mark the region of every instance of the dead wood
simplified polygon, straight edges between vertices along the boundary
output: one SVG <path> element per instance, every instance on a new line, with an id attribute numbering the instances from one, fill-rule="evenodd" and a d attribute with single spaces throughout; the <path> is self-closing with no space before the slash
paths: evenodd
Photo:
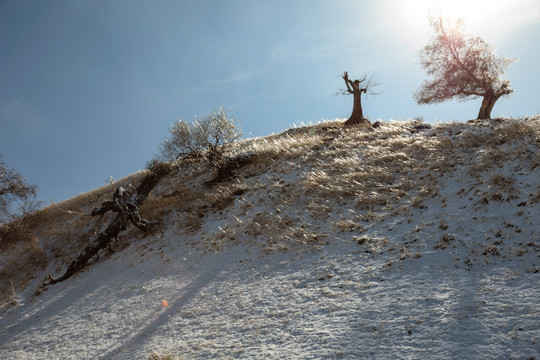
<path id="1" fill-rule="evenodd" d="M 55 278 L 50 274 L 48 280 L 43 283 L 43 286 L 51 285 L 66 280 L 87 266 L 89 260 L 101 250 L 108 246 L 118 235 L 122 231 L 131 223 L 141 230 L 146 231 L 151 224 L 140 217 L 138 210 L 150 192 L 157 184 L 166 173 L 157 173 L 153 172 L 144 178 L 137 188 L 131 193 L 120 187 L 116 191 L 112 201 L 105 201 L 100 208 L 93 211 L 91 216 L 102 215 L 109 211 L 117 212 L 118 214 L 114 220 L 104 232 L 100 234 L 94 242 L 86 246 L 74 261 L 72 261 L 65 273 L 62 276 Z"/>

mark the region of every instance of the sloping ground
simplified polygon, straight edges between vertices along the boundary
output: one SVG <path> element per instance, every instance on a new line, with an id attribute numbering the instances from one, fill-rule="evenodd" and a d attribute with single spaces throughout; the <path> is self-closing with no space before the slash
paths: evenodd
<path id="1" fill-rule="evenodd" d="M 61 271 L 87 244 L 95 239 L 98 233 L 103 232 L 114 217 L 108 214 L 102 218 L 93 218 L 88 216 L 94 207 L 101 205 L 104 200 L 110 200 L 116 188 L 111 184 L 80 195 L 64 202 L 52 205 L 13 224 L 0 228 L 0 280 L 0 305 L 12 303 L 14 292 L 18 293 L 25 289 L 30 281 L 41 274 L 46 268 L 50 272 L 56 273 Z M 117 183 L 123 187 L 130 183 L 137 184 L 143 177 L 143 171 L 128 176 Z"/>
<path id="2" fill-rule="evenodd" d="M 25 359 L 340 358 L 506 358 L 527 359 L 540 356 L 540 290 L 538 283 L 540 235 L 540 119 L 529 119 L 428 125 L 417 121 L 384 123 L 374 131 L 344 130 L 339 122 L 319 124 L 241 143 L 232 155 L 252 154 L 251 163 L 236 171 L 236 179 L 207 188 L 202 185 L 212 174 L 182 164 L 152 192 L 143 210 L 146 217 L 163 220 L 161 228 L 146 237 L 131 229 L 122 234 L 116 253 L 103 256 L 84 272 L 35 296 L 35 290 L 48 272 L 60 272 L 94 234 L 107 224 L 107 219 L 75 218 L 70 213 L 56 221 L 67 222 L 62 228 L 51 220 L 33 233 L 45 261 L 27 268 L 31 278 L 4 307 L 0 321 L 0 358 Z M 80 213 L 100 204 L 97 199 L 71 203 L 71 209 Z"/>

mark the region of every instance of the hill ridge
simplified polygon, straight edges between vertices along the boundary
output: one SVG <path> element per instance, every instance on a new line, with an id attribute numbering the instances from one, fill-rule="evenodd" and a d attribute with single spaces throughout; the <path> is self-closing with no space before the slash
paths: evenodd
<path id="1" fill-rule="evenodd" d="M 110 193 L 108 187 L 45 210 L 34 221 L 34 244 L 11 244 L 6 254 L 25 248 L 38 250 L 2 263 L 5 280 L 26 276 L 14 270 L 26 268 L 28 279 L 15 284 L 16 297 L 7 287 L 0 323 L 0 355 L 15 358 L 149 358 L 157 353 L 175 358 L 245 357 L 250 358 L 392 357 L 518 357 L 538 356 L 538 281 L 540 230 L 536 224 L 540 214 L 540 117 L 482 122 L 427 124 L 420 121 L 381 122 L 379 128 L 367 131 L 343 128 L 340 121 L 326 122 L 237 143 L 228 156 L 252 154 L 251 161 L 236 171 L 234 179 L 207 187 L 201 185 L 213 176 L 206 169 L 181 163 L 155 187 L 140 210 L 147 219 L 161 219 L 163 226 L 147 236 L 131 229 L 123 233 L 115 253 L 103 256 L 83 272 L 37 296 L 32 295 L 37 283 L 49 272 L 65 266 L 110 220 L 78 218 L 53 210 L 57 206 L 85 213 Z M 121 181 L 137 181 L 137 174 Z"/>

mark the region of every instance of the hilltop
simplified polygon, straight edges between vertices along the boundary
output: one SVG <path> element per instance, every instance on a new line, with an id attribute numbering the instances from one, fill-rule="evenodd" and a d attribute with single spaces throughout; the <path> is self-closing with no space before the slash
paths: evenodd
<path id="1" fill-rule="evenodd" d="M 539 285 L 540 251 L 540 116 L 529 118 L 430 124 L 418 120 L 382 122 L 374 129 L 345 128 L 340 120 L 294 128 L 280 134 L 238 142 L 227 156 L 248 158 L 229 180 L 212 184 L 213 173 L 186 160 L 173 163 L 173 170 L 154 188 L 141 209 L 142 216 L 161 223 L 148 234 L 131 227 L 121 233 L 113 252 L 105 252 L 82 272 L 63 282 L 37 290 L 49 273 L 60 274 L 82 249 L 106 228 L 112 217 L 83 217 L 113 195 L 114 187 L 110 185 L 51 206 L 25 219 L 31 230 L 0 244 L 3 256 L 0 265 L 2 305 L 0 313 L 0 359 L 149 359 L 228 358 L 431 358 L 538 358 L 540 354 L 540 289 Z M 119 181 L 120 185 L 137 184 L 146 173 L 146 169 Z"/>

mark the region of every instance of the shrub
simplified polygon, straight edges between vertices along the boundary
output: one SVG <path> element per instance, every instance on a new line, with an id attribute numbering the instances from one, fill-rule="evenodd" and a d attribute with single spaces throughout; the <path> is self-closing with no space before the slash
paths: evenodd
<path id="1" fill-rule="evenodd" d="M 7 223 L 32 212 L 36 211 L 42 204 L 36 200 L 37 187 L 26 183 L 22 175 L 16 171 L 7 167 L 7 164 L 2 160 L 0 155 L 0 224 Z"/>
<path id="2" fill-rule="evenodd" d="M 27 223 L 24 218 L 20 218 L 8 223 L 0 226 L 0 249 L 2 249 L 6 246 L 10 244 L 20 243 L 24 243 L 32 241 L 33 236 Z"/>
<path id="3" fill-rule="evenodd" d="M 169 161 L 181 158 L 193 157 L 206 159 L 212 167 L 216 169 L 222 166 L 225 160 L 224 155 L 227 146 L 233 143 L 241 137 L 241 129 L 235 122 L 234 118 L 229 117 L 227 110 L 220 106 L 214 112 L 203 117 L 201 119 L 197 118 L 191 122 L 181 119 L 176 121 L 169 130 L 171 136 L 162 142 L 160 154 L 162 159 Z"/>
<path id="4" fill-rule="evenodd" d="M 146 169 L 150 171 L 158 176 L 162 176 L 167 174 L 172 170 L 172 166 L 170 163 L 157 158 L 154 158 L 146 163 Z"/>

